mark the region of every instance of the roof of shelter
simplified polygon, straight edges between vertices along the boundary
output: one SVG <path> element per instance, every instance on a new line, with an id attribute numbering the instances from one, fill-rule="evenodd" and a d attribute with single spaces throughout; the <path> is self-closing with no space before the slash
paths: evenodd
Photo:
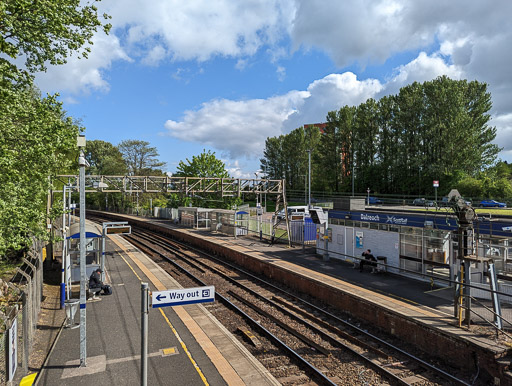
<path id="1" fill-rule="evenodd" d="M 85 226 L 86 236 L 84 237 L 89 238 L 97 238 L 102 237 L 102 229 L 98 224 L 90 223 L 86 223 Z M 70 228 L 69 235 L 66 239 L 76 239 L 80 238 L 80 226 L 79 222 L 72 224 Z"/>

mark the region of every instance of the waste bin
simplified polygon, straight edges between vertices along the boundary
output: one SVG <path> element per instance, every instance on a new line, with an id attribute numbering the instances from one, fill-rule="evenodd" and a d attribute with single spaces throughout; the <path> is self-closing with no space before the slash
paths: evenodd
<path id="1" fill-rule="evenodd" d="M 377 271 L 380 272 L 387 272 L 387 257 L 383 256 L 377 256 Z"/>
<path id="2" fill-rule="evenodd" d="M 77 310 L 79 305 L 79 299 L 67 299 L 69 300 L 65 300 L 65 308 L 66 316 L 65 327 L 70 328 L 75 328 L 79 326 L 79 323 L 75 324 L 74 319 Z"/>

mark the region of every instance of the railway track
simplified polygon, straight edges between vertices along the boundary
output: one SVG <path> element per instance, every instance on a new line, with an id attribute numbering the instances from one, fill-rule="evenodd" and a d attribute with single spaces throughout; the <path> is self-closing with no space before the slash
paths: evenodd
<path id="1" fill-rule="evenodd" d="M 456 384 L 465 385 L 470 383 L 426 361 L 391 343 L 351 321 L 325 309 L 322 305 L 313 304 L 314 299 L 305 299 L 292 292 L 218 258 L 162 236 L 134 228 L 129 241 L 152 258 L 185 287 L 200 285 L 215 285 L 217 302 L 207 307 L 230 331 L 244 341 L 254 356 L 283 384 L 351 384 L 355 383 L 372 384 L 434 385 Z"/>

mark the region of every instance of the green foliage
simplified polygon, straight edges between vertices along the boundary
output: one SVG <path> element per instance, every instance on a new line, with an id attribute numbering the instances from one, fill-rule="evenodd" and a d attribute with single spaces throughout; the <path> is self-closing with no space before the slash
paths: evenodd
<path id="1" fill-rule="evenodd" d="M 126 175 L 128 171 L 127 166 L 119 149 L 110 143 L 100 140 L 90 140 L 92 141 L 87 141 L 85 151 L 85 157 L 89 164 L 88 174 L 95 175 Z"/>
<path id="2" fill-rule="evenodd" d="M 228 178 L 229 175 L 225 168 L 225 164 L 221 160 L 217 159 L 214 152 L 204 150 L 200 155 L 192 157 L 192 161 L 187 158 L 186 162 L 180 161 L 177 168 L 177 172 L 173 175 L 175 176 L 204 177 L 224 178 Z"/>
<path id="3" fill-rule="evenodd" d="M 186 159 L 186 162 L 180 161 L 177 168 L 177 172 L 172 176 L 179 177 L 229 178 L 229 174 L 225 168 L 225 164 L 221 160 L 217 159 L 214 152 L 204 150 L 199 156 L 193 156 L 192 160 Z M 236 204 L 242 203 L 238 198 L 222 198 L 217 195 L 209 194 L 203 196 L 195 195 L 185 197 L 177 194 L 171 194 L 170 198 L 168 202 L 168 207 L 191 206 L 197 206 L 215 208 L 230 208 Z"/>
<path id="4" fill-rule="evenodd" d="M 320 140 L 320 131 L 318 127 L 311 126 L 297 128 L 287 135 L 271 138 L 267 138 L 264 153 L 264 158 L 260 159 L 261 168 L 264 173 L 266 178 L 273 179 L 286 179 L 288 189 L 304 189 L 308 173 L 308 150 L 312 149 L 312 160 L 317 154 L 317 146 Z M 311 173 L 314 174 L 314 169 Z"/>
<path id="5" fill-rule="evenodd" d="M 432 180 L 439 180 L 442 188 L 447 192 L 460 182 L 473 192 L 478 190 L 472 180 L 461 181 L 462 178 L 480 179 L 482 172 L 493 166 L 500 148 L 491 142 L 496 138 L 496 129 L 488 125 L 490 118 L 489 112 L 492 106 L 491 96 L 485 83 L 452 80 L 443 76 L 428 82 L 411 84 L 401 89 L 397 95 L 386 96 L 377 101 L 370 99 L 356 107 L 345 106 L 327 113 L 327 125 L 313 149 L 312 186 L 317 189 L 329 192 L 350 192 L 353 178 L 356 192 L 366 192 L 367 187 L 376 192 L 390 194 L 432 194 Z M 299 135 L 294 131 L 287 135 L 266 139 L 265 158 L 261 160 L 262 167 L 266 166 L 275 178 L 289 178 L 304 173 L 301 160 L 308 158 Z M 481 188 L 483 193 L 507 194 L 507 187 L 505 179 L 498 184 L 494 180 Z M 510 179 L 510 168 L 501 165 L 500 175 Z M 286 187 L 294 189 L 303 189 L 292 179 Z"/>
<path id="6" fill-rule="evenodd" d="M 26 248 L 31 236 L 46 237 L 46 205 L 51 176 L 76 169 L 76 138 L 81 129 L 63 110 L 55 95 L 42 97 L 32 84 L 32 77 L 29 72 L 44 71 L 47 64 L 63 64 L 71 53 L 77 52 L 85 58 L 90 50 L 91 38 L 100 26 L 107 33 L 111 25 L 100 22 L 95 5 L 81 5 L 79 0 L 34 1 L 30 0 L 5 0 L 0 3 L 0 101 L 0 211 L 0 255 L 9 257 Z M 17 63 L 22 63 L 24 70 L 17 67 Z M 54 211 L 49 218 L 58 214 Z"/>
<path id="7" fill-rule="evenodd" d="M 47 193 L 50 186 L 48 177 L 72 167 L 72 162 L 76 154 L 76 138 L 79 133 L 79 127 L 75 125 L 70 117 L 66 117 L 61 105 L 54 96 L 40 97 L 39 93 L 32 87 L 19 88 L 8 81 L 1 81 L 0 86 L 0 93 L 3 102 L 0 107 L 0 179 L 0 256 L 9 252 L 24 248 L 32 235 L 41 236 L 45 234 L 45 226 Z"/>
<path id="8" fill-rule="evenodd" d="M 150 142 L 139 140 L 124 140 L 117 146 L 122 155 L 128 169 L 128 173 L 131 175 L 155 175 L 155 173 L 161 174 L 160 168 L 166 164 L 156 159 L 159 155 L 155 147 L 150 147 Z"/>
<path id="9" fill-rule="evenodd" d="M 0 52 L 15 60 L 24 54 L 26 68 L 30 71 L 45 71 L 47 62 L 53 65 L 63 64 L 71 52 L 79 52 L 81 56 L 86 57 L 90 51 L 91 38 L 100 26 L 107 34 L 111 27 L 110 24 L 102 24 L 95 5 L 81 5 L 79 0 L 59 0 L 43 1 L 21 0 L 3 0 L 0 4 Z M 101 17 L 105 20 L 111 18 L 105 14 Z"/>

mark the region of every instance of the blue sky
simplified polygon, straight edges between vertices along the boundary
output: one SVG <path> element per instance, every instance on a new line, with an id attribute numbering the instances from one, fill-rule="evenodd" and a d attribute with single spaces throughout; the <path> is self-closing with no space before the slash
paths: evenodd
<path id="1" fill-rule="evenodd" d="M 195 1 L 163 0 L 106 0 L 97 4 L 100 10 L 111 15 L 113 28 L 109 36 L 97 33 L 88 61 L 72 57 L 65 66 L 52 67 L 35 77 L 42 92 L 58 92 L 69 115 L 82 120 L 88 140 L 99 139 L 116 144 L 126 139 L 142 139 L 156 147 L 169 172 L 174 172 L 179 161 L 200 154 L 204 149 L 213 151 L 224 161 L 232 177 L 252 177 L 258 169 L 266 138 L 287 133 L 303 124 L 323 122 L 327 113 L 344 105 L 356 105 L 367 99 L 395 93 L 403 86 L 414 81 L 427 81 L 443 74 L 455 79 L 475 79 L 487 83 L 493 96 L 492 125 L 498 128 L 497 144 L 504 148 L 499 157 L 512 162 L 512 74 L 510 67 L 512 56 L 512 1 L 489 1 L 391 0 L 280 0 L 199 0 Z"/>

